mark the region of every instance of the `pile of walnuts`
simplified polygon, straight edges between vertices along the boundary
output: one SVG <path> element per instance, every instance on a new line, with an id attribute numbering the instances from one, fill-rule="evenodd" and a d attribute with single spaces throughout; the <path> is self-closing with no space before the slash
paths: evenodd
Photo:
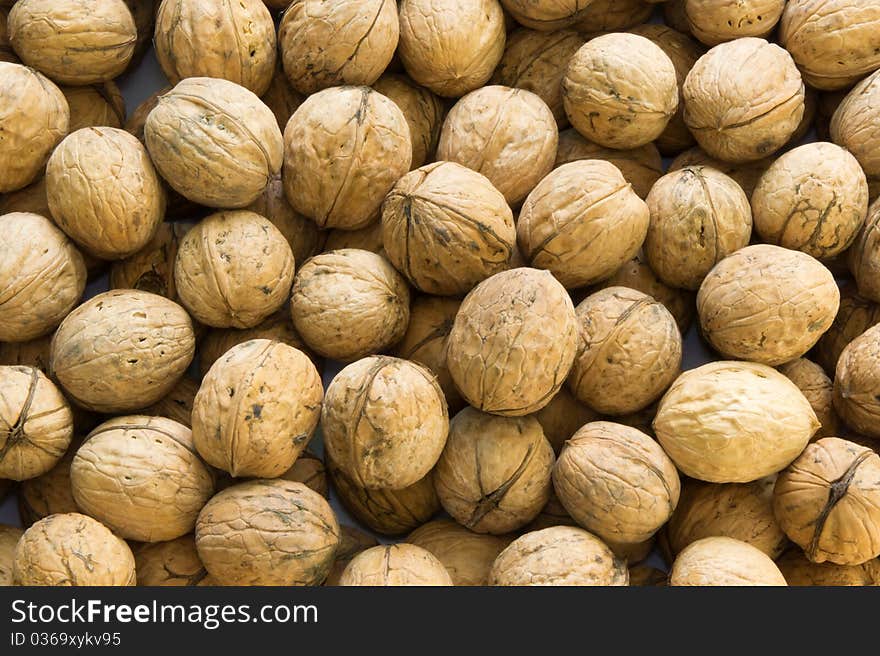
<path id="1" fill-rule="evenodd" d="M 16 495 L 22 526 L 0 525 L 0 585 L 880 585 L 880 3 L 873 0 L 400 0 L 1 0 L 0 5 L 0 497 Z M 120 91 L 151 42 L 169 85 L 128 109 Z"/>

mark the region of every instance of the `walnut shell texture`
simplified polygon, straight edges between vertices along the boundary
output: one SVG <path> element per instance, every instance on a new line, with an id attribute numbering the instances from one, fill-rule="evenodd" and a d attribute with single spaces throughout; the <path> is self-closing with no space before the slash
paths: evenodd
<path id="1" fill-rule="evenodd" d="M 833 383 L 821 366 L 805 358 L 799 358 L 779 367 L 779 371 L 797 385 L 813 409 L 821 425 L 813 439 L 839 435 L 840 421 L 833 407 Z"/>
<path id="2" fill-rule="evenodd" d="M 347 566 L 338 581 L 340 586 L 451 586 L 453 583 L 449 573 L 440 561 L 427 550 L 412 544 L 403 543 L 391 545 L 380 545 L 366 550 L 355 556 Z"/>
<path id="3" fill-rule="evenodd" d="M 880 198 L 870 206 L 866 219 L 862 228 L 849 251 L 849 267 L 858 286 L 858 290 L 861 295 L 876 303 L 880 303 Z"/>
<path id="4" fill-rule="evenodd" d="M 414 531 L 406 538 L 406 542 L 420 547 L 430 552 L 445 566 L 455 586 L 486 586 L 488 582 L 489 572 L 494 561 L 500 553 L 509 544 L 509 540 L 502 537 L 475 533 L 448 519 L 438 519 L 425 524 Z"/>
<path id="5" fill-rule="evenodd" d="M 880 438 L 880 326 L 874 326 L 852 341 L 843 351 L 838 361 L 834 381 L 834 407 L 847 425 L 862 434 L 875 438 Z"/>
<path id="6" fill-rule="evenodd" d="M 539 410 L 533 415 L 541 425 L 545 436 L 557 454 L 561 451 L 566 441 L 574 435 L 585 424 L 601 419 L 600 415 L 586 405 L 582 403 L 569 391 L 567 387 L 563 385 L 546 406 Z"/>
<path id="7" fill-rule="evenodd" d="M 761 176 L 774 160 L 773 158 L 765 158 L 758 160 L 734 163 L 726 162 L 711 156 L 699 147 L 695 147 L 682 152 L 670 163 L 669 172 L 676 171 L 686 167 L 701 166 L 712 168 L 730 177 L 742 188 L 746 196 L 750 198 Z"/>
<path id="8" fill-rule="evenodd" d="M 785 579 L 771 558 L 752 545 L 732 538 L 715 536 L 704 538 L 692 543 L 680 553 L 673 564 L 669 578 L 669 586 L 787 586 Z"/>
<path id="9" fill-rule="evenodd" d="M 507 12 L 520 24 L 533 29 L 545 31 L 552 31 L 569 26 L 577 22 L 586 11 L 591 3 L 591 0 L 500 0 Z"/>
<path id="10" fill-rule="evenodd" d="M 880 586 L 880 561 L 870 561 L 861 565 L 839 565 L 831 562 L 815 563 L 807 559 L 803 552 L 798 549 L 791 549 L 775 562 L 785 577 L 789 586 L 820 586 L 829 587 L 852 586 Z"/>
<path id="11" fill-rule="evenodd" d="M 85 127 L 101 127 L 122 128 L 125 121 L 125 102 L 121 92 L 117 85 L 111 81 L 100 84 L 85 86 L 63 87 L 61 89 L 68 103 L 70 114 L 69 132 L 74 132 Z"/>
<path id="12" fill-rule="evenodd" d="M 134 549 L 138 586 L 190 586 L 197 585 L 206 579 L 208 574 L 199 558 L 193 535 L 189 534 L 166 542 L 148 543 L 140 545 Z"/>
<path id="13" fill-rule="evenodd" d="M 687 0 L 683 3 L 685 15 L 694 36 L 704 43 L 710 46 L 742 37 L 766 37 L 771 33 L 782 15 L 786 0 L 742 0 L 735 2 L 718 2 L 711 0 Z"/>
<path id="14" fill-rule="evenodd" d="M 840 289 L 841 298 L 839 309 L 832 325 L 822 336 L 816 346 L 815 352 L 817 360 L 829 376 L 833 377 L 841 354 L 847 345 L 854 339 L 876 324 L 880 323 L 880 304 L 875 303 L 859 294 L 855 284 L 845 282 Z"/>
<path id="15" fill-rule="evenodd" d="M 830 140 L 848 150 L 859 162 L 867 178 L 872 198 L 876 198 L 880 182 L 880 156 L 877 151 L 880 147 L 880 69 L 860 82 L 842 99 L 831 117 L 830 124 Z"/>
<path id="16" fill-rule="evenodd" d="M 403 113 L 409 128 L 412 151 L 411 169 L 418 168 L 432 160 L 436 151 L 445 112 L 444 106 L 440 98 L 426 88 L 418 85 L 406 75 L 390 73 L 385 73 L 372 85 L 375 90 L 393 101 Z"/>
<path id="17" fill-rule="evenodd" d="M 165 417 L 185 426 L 191 429 L 191 419 L 194 400 L 199 388 L 199 384 L 188 377 L 182 377 L 168 394 L 155 403 L 144 409 L 141 414 L 149 416 Z"/>

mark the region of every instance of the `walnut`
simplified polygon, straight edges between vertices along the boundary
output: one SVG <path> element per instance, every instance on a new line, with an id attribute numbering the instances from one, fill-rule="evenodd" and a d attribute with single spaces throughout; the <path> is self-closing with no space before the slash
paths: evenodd
<path id="1" fill-rule="evenodd" d="M 121 92 L 115 83 L 109 81 L 102 84 L 83 86 L 60 87 L 68 103 L 70 114 L 69 132 L 74 132 L 85 127 L 101 127 L 122 128 L 125 121 L 125 102 Z"/>
<path id="2" fill-rule="evenodd" d="M 378 541 L 372 535 L 361 530 L 347 525 L 340 525 L 340 542 L 333 565 L 324 583 L 325 586 L 338 586 L 342 573 L 354 557 L 365 550 L 378 545 Z"/>
<path id="3" fill-rule="evenodd" d="M 428 89 L 418 85 L 408 77 L 401 74 L 385 73 L 372 85 L 375 90 L 393 101 L 403 113 L 409 128 L 412 152 L 410 168 L 414 169 L 422 166 L 432 160 L 436 151 L 445 112 L 441 99 Z"/>
<path id="4" fill-rule="evenodd" d="M 734 163 L 725 162 L 710 156 L 698 146 L 683 152 L 673 160 L 669 167 L 669 173 L 687 167 L 702 166 L 714 169 L 730 177 L 742 188 L 746 196 L 750 198 L 760 178 L 773 161 L 772 157 L 753 161 Z"/>
<path id="5" fill-rule="evenodd" d="M 411 544 L 402 543 L 391 545 L 382 545 L 370 548 L 357 555 L 348 563 L 339 580 L 339 586 L 451 586 L 453 583 L 448 571 L 438 559 L 425 549 Z"/>
<path id="6" fill-rule="evenodd" d="M 798 358 L 779 367 L 779 371 L 793 382 L 801 391 L 812 407 L 820 423 L 820 427 L 814 436 L 813 440 L 825 437 L 839 435 L 839 419 L 833 407 L 833 387 L 832 380 L 826 375 L 821 366 L 805 358 Z"/>
<path id="7" fill-rule="evenodd" d="M 817 360 L 829 376 L 834 376 L 839 358 L 845 347 L 854 339 L 876 324 L 880 323 L 880 304 L 875 303 L 859 294 L 855 284 L 846 281 L 840 288 L 841 299 L 839 309 L 832 325 L 820 338 L 816 346 L 816 354 Z"/>
<path id="8" fill-rule="evenodd" d="M 322 459 L 310 451 L 305 449 L 297 458 L 293 465 L 285 472 L 281 474 L 279 478 L 294 482 L 300 482 L 324 497 L 329 499 L 329 488 L 327 471 Z"/>
<path id="9" fill-rule="evenodd" d="M 774 562 L 764 553 L 755 547 L 742 541 L 727 537 L 706 537 L 692 543 L 680 553 L 673 564 L 669 578 L 669 586 L 787 586 L 786 581 Z"/>
<path id="10" fill-rule="evenodd" d="M 849 267 L 858 286 L 858 290 L 861 295 L 876 303 L 880 303 L 880 199 L 877 199 L 870 207 L 863 227 L 857 236 L 848 253 Z"/>
<path id="11" fill-rule="evenodd" d="M 735 2 L 719 2 L 711 0 L 687 0 L 683 3 L 685 15 L 694 36 L 704 43 L 711 46 L 743 37 L 767 37 L 773 30 L 782 15 L 786 0 L 739 0 Z"/>
<path id="12" fill-rule="evenodd" d="M 834 381 L 834 407 L 847 425 L 862 434 L 875 438 L 880 438 L 880 326 L 874 326 L 855 339 L 843 350 L 838 361 Z"/>
<path id="13" fill-rule="evenodd" d="M 786 579 L 789 586 L 876 586 L 880 585 L 880 564 L 875 560 L 859 565 L 840 565 L 830 562 L 816 563 L 812 562 L 798 549 L 791 549 L 775 562 Z"/>
<path id="14" fill-rule="evenodd" d="M 489 572 L 495 559 L 508 545 L 511 540 L 491 535 L 475 533 L 447 519 L 439 519 L 427 523 L 416 529 L 406 538 L 406 542 L 423 548 L 436 557 L 445 566 L 455 586 L 484 586 L 488 584 Z"/>
<path id="15" fill-rule="evenodd" d="M 654 6 L 650 0 L 592 0 L 573 27 L 583 33 L 589 35 L 601 32 L 610 32 L 624 30 L 644 22 L 650 17 Z"/>
<path id="16" fill-rule="evenodd" d="M 600 415 L 577 399 L 564 385 L 553 397 L 549 403 L 533 415 L 541 425 L 545 436 L 557 454 L 561 451 L 564 445 L 580 428 L 586 424 L 601 419 Z"/>
<path id="17" fill-rule="evenodd" d="M 141 544 L 133 549 L 136 566 L 138 586 L 192 586 L 201 584 L 208 575 L 198 555 L 193 534 L 188 534 L 170 541 Z"/>
<path id="18" fill-rule="evenodd" d="M 871 199 L 876 198 L 880 189 L 880 157 L 877 152 L 880 147 L 880 69 L 857 84 L 839 103 L 830 116 L 829 139 L 835 143 L 847 149 L 858 161 L 867 177 Z"/>

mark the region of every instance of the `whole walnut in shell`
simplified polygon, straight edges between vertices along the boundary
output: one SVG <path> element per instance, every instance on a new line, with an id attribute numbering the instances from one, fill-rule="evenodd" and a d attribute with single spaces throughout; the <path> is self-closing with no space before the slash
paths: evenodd
<path id="1" fill-rule="evenodd" d="M 770 34 L 781 17 L 785 6 L 785 0 L 739 0 L 735 2 L 719 2 L 715 0 L 684 0 L 684 10 L 687 21 L 694 36 L 704 43 L 711 46 L 743 37 L 765 37 Z"/>
<path id="2" fill-rule="evenodd" d="M 467 94 L 454 105 L 446 117 L 441 131 L 436 155 L 438 160 L 453 161 L 485 175 L 511 205 L 518 204 L 553 167 L 558 140 L 558 132 L 552 112 L 540 97 L 529 91 L 502 86 L 487 86 Z"/>
<path id="3" fill-rule="evenodd" d="M 463 301 L 448 338 L 447 365 L 453 380 L 465 400 L 481 411 L 508 416 L 521 416 L 535 412 L 547 404 L 565 380 L 576 355 L 578 326 L 572 302 L 564 288 L 549 272 L 526 268 L 517 268 L 497 274 L 479 284 Z"/>
<path id="4" fill-rule="evenodd" d="M 414 299 L 410 309 L 410 320 L 406 332 L 393 351 L 396 356 L 425 366 L 436 376 L 438 384 L 443 392 L 450 412 L 454 412 L 460 409 L 464 403 L 451 378 L 446 362 L 446 347 L 449 335 L 461 302 L 455 298 L 427 296 L 419 296 Z"/>
<path id="5" fill-rule="evenodd" d="M 275 69 L 276 57 L 276 40 L 275 27 L 269 11 L 261 0 L 240 0 L 234 3 L 221 0 L 164 0 L 158 10 L 153 41 L 157 58 L 165 75 L 173 86 L 185 78 L 196 77 L 222 78 L 242 86 L 261 96 L 268 88 Z"/>
<path id="6" fill-rule="evenodd" d="M 409 127 L 412 152 L 411 168 L 418 168 L 433 159 L 439 140 L 445 109 L 441 99 L 428 89 L 419 85 L 403 74 L 385 73 L 372 85 L 374 89 L 394 102 L 402 112 Z"/>
<path id="7" fill-rule="evenodd" d="M 502 417 L 490 415 L 469 407 L 456 414 L 450 423 L 448 440 L 434 472 L 435 486 L 443 508 L 458 522 L 470 530 L 480 533 L 503 534 L 526 525 L 537 516 L 549 498 L 554 457 L 552 448 L 544 436 L 540 424 L 532 417 Z"/>
<path id="8" fill-rule="evenodd" d="M 285 480 L 302 483 L 325 498 L 329 498 L 329 487 L 327 471 L 323 461 L 317 455 L 306 449 L 298 457 L 292 466 L 278 477 Z"/>
<path id="9" fill-rule="evenodd" d="M 832 381 L 818 364 L 804 358 L 799 358 L 779 367 L 779 371 L 793 382 L 801 391 L 807 399 L 816 414 L 820 426 L 813 439 L 839 435 L 839 420 L 833 406 L 833 385 Z"/>
<path id="10" fill-rule="evenodd" d="M 430 520 L 440 509 L 440 502 L 435 490 L 433 474 L 430 473 L 412 485 L 398 490 L 387 489 L 368 489 L 359 485 L 327 457 L 327 465 L 333 486 L 344 507 L 358 520 L 377 533 L 393 536 L 405 534 Z"/>
<path id="11" fill-rule="evenodd" d="M 22 525 L 26 527 L 50 515 L 65 513 L 81 512 L 73 496 L 70 478 L 70 470 L 72 461 L 81 442 L 75 439 L 62 457 L 52 469 L 42 475 L 22 481 L 18 490 L 18 507 Z"/>
<path id="12" fill-rule="evenodd" d="M 682 353 L 682 338 L 674 318 L 664 306 L 653 298 L 635 290 L 622 287 L 609 287 L 590 296 L 577 306 L 576 313 L 580 326 L 580 339 L 577 354 L 568 379 L 568 385 L 576 398 L 598 412 L 611 415 L 623 415 L 643 409 L 659 398 L 680 372 Z"/>
<path id="13" fill-rule="evenodd" d="M 368 87 L 345 86 L 326 89 L 311 96 L 294 112 L 284 131 L 284 160 L 283 183 L 286 196 L 294 209 L 312 220 L 321 228 L 358 229 L 376 220 L 382 201 L 397 180 L 410 169 L 412 150 L 409 128 L 404 115 L 394 102 Z"/>
<path id="14" fill-rule="evenodd" d="M 865 175 L 856 159 L 844 149 L 831 143 L 815 142 L 798 147 L 779 157 L 764 173 L 754 191 L 751 201 L 756 230 L 764 242 L 802 251 L 817 258 L 831 258 L 841 253 L 852 244 L 865 219 L 868 208 L 868 189 Z"/>
<path id="15" fill-rule="evenodd" d="M 647 541 L 669 519 L 679 500 L 680 480 L 674 464 L 655 441 L 640 431 L 623 425 L 601 421 L 586 424 L 567 441 L 554 467 L 553 474 L 554 489 L 562 505 L 579 524 L 607 542 L 630 544 Z"/>
<path id="16" fill-rule="evenodd" d="M 215 495 L 203 508 L 197 520 L 195 538 L 199 556 L 211 576 L 222 585 L 303 586 L 320 584 L 326 577 L 332 565 L 339 542 L 340 530 L 332 509 L 324 498 L 301 483 L 277 479 L 251 481 L 232 486 Z"/>
<path id="17" fill-rule="evenodd" d="M 115 418 L 100 425 L 90 433 L 78 450 L 71 465 L 70 478 L 73 495 L 78 507 L 103 523 L 121 537 L 146 542 L 156 542 L 174 539 L 192 531 L 199 512 L 214 492 L 214 477 L 196 451 L 190 429 L 167 418 L 135 415 Z"/>
<path id="18" fill-rule="evenodd" d="M 439 559 L 448 572 L 455 586 L 484 586 L 488 584 L 489 572 L 494 561 L 500 553 L 509 543 L 508 539 L 491 535 L 475 533 L 448 519 L 438 519 L 423 525 L 415 530 L 406 538 L 406 542 L 423 548 Z"/>
<path id="19" fill-rule="evenodd" d="M 640 198 L 644 199 L 652 187 L 663 174 L 663 164 L 661 156 L 655 145 L 651 143 L 632 149 L 613 149 L 604 147 L 587 140 L 572 128 L 560 132 L 555 167 L 579 160 L 603 160 L 615 166 Z"/>
<path id="20" fill-rule="evenodd" d="M 383 350 L 397 342 L 405 333 L 409 319 L 410 294 L 406 282 L 383 256 L 357 249 L 342 249 L 318 255 L 307 261 L 299 270 L 294 281 L 291 302 L 291 310 L 294 327 L 310 349 L 325 357 L 343 361 L 351 361 Z"/>
<path id="21" fill-rule="evenodd" d="M 188 377 L 183 377 L 178 382 L 162 399 L 144 409 L 141 414 L 152 416 L 165 417 L 185 426 L 191 428 L 191 419 L 194 400 L 199 388 L 199 384 Z"/>
<path id="22" fill-rule="evenodd" d="M 30 68 L 16 64 L 0 62 L 0 107 L 4 108 L 0 120 L 0 128 L 4 136 L 0 146 L 0 193 L 5 193 L 23 188 L 32 182 L 41 172 L 54 148 L 68 132 L 70 118 L 68 105 L 61 90 L 41 74 Z"/>
<path id="23" fill-rule="evenodd" d="M 7 29 L 12 46 L 24 63 L 62 84 L 85 85 L 109 81 L 121 74 L 126 68 L 133 55 L 137 39 L 136 27 L 131 13 L 123 0 L 96 0 L 89 2 L 78 0 L 18 0 L 9 13 Z"/>
<path id="24" fill-rule="evenodd" d="M 415 81 L 441 96 L 458 97 L 482 86 L 489 80 L 504 52 L 506 37 L 504 12 L 497 0 L 451 0 L 441 3 L 430 0 L 403 0 L 399 3 L 400 29 L 399 54 L 406 71 Z"/>
<path id="25" fill-rule="evenodd" d="M 592 0 L 580 16 L 574 28 L 583 33 L 589 35 L 601 32 L 610 32 L 627 29 L 644 22 L 650 17 L 654 7 L 653 0 Z"/>
<path id="26" fill-rule="evenodd" d="M 57 387 L 40 371 L 32 367 L 16 366 L 0 366 L 0 478 L 20 481 L 44 474 L 59 462 L 71 442 L 73 431 L 73 418 L 69 405 Z"/>
<path id="27" fill-rule="evenodd" d="M 339 580 L 339 586 L 452 586 L 453 583 L 449 573 L 440 561 L 426 549 L 410 544 L 402 543 L 391 545 L 380 545 L 366 550 L 354 557 L 346 567 Z"/>
<path id="28" fill-rule="evenodd" d="M 792 462 L 803 450 L 819 426 L 814 412 L 800 390 L 782 374 L 764 365 L 744 362 L 720 361 L 707 364 L 681 374 L 661 400 L 653 425 L 658 440 L 681 472 L 693 478 L 711 482 L 750 482 L 777 472 Z"/>
<path id="29" fill-rule="evenodd" d="M 773 489 L 777 478 L 773 475 L 747 483 L 735 483 L 717 484 L 691 480 L 684 483 L 679 503 L 665 528 L 665 536 L 672 559 L 693 542 L 707 537 L 722 536 L 742 541 L 755 547 L 773 559 L 777 558 L 789 543 L 773 513 Z"/>
<path id="30" fill-rule="evenodd" d="M 68 103 L 70 114 L 69 132 L 74 132 L 85 127 L 101 127 L 122 128 L 125 122 L 125 102 L 121 92 L 117 85 L 111 81 L 101 84 L 82 86 L 62 87 L 61 89 Z"/>
<path id="31" fill-rule="evenodd" d="M 829 137 L 831 141 L 847 149 L 858 161 L 867 177 L 871 198 L 876 198 L 880 189 L 880 127 L 880 69 L 860 82 L 844 97 L 831 116 Z"/>
<path id="32" fill-rule="evenodd" d="M 774 492 L 774 512 L 782 528 L 791 540 L 801 547 L 810 561 L 819 563 L 828 561 L 842 565 L 856 565 L 864 563 L 880 555 L 880 456 L 869 448 L 835 437 L 821 439 L 807 447 L 798 459 L 779 475 Z"/>
<path id="33" fill-rule="evenodd" d="M 534 29 L 548 32 L 569 26 L 577 22 L 590 5 L 592 0 L 501 0 L 501 3 L 507 12 L 521 25 Z"/>
<path id="34" fill-rule="evenodd" d="M 80 300 L 86 285 L 86 269 L 82 256 L 63 232 L 49 219 L 36 214 L 16 212 L 0 216 L 0 340 L 12 342 L 28 341 L 51 332 Z"/>
<path id="35" fill-rule="evenodd" d="M 880 66 L 880 5 L 870 0 L 792 0 L 787 3 L 780 22 L 779 41 L 791 54 L 809 84 L 817 89 L 831 90 L 844 88 Z"/>
<path id="36" fill-rule="evenodd" d="M 880 304 L 875 303 L 859 294 L 855 284 L 846 281 L 840 288 L 841 299 L 839 309 L 832 325 L 822 336 L 818 342 L 815 349 L 816 359 L 830 377 L 834 376 L 840 355 L 848 344 L 867 330 L 880 322 Z"/>
<path id="37" fill-rule="evenodd" d="M 849 427 L 869 437 L 880 438 L 880 326 L 874 326 L 855 339 L 843 350 L 838 361 L 834 381 L 834 406 L 842 419 Z"/>
<path id="38" fill-rule="evenodd" d="M 784 577 L 770 557 L 752 545 L 732 538 L 715 536 L 703 538 L 692 543 L 677 556 L 670 571 L 669 586 L 787 586 Z"/>
<path id="39" fill-rule="evenodd" d="M 78 130 L 64 139 L 49 159 L 46 171 L 46 187 L 48 204 L 57 225 L 89 253 L 104 259 L 120 259 L 131 255 L 147 245 L 157 231 L 165 212 L 165 194 L 158 175 L 144 147 L 135 137 L 121 129 L 100 127 Z"/>
<path id="40" fill-rule="evenodd" d="M 250 328 L 258 324 L 282 306 L 288 298 L 294 274 L 294 259 L 289 245 L 281 232 L 267 219 L 250 211 L 240 210 L 215 213 L 202 220 L 186 234 L 180 242 L 174 269 L 174 278 L 182 304 L 199 321 L 213 327 Z"/>
<path id="41" fill-rule="evenodd" d="M 646 257 L 652 269 L 666 284 L 691 290 L 698 289 L 704 278 L 717 263 L 735 251 L 748 245 L 752 230 L 752 213 L 748 197 L 733 179 L 715 169 L 701 166 L 691 166 L 669 173 L 661 178 L 653 187 L 646 200 L 650 213 L 650 223 L 644 247 Z"/>
<path id="42" fill-rule="evenodd" d="M 457 163 L 441 161 L 422 167 L 403 176 L 392 188 L 382 205 L 382 234 L 385 253 L 391 262 L 417 289 L 430 294 L 453 295 L 466 293 L 483 280 L 508 268 L 516 242 L 516 229 L 512 213 L 504 197 L 486 177 Z"/>
<path id="43" fill-rule="evenodd" d="M 119 413 L 144 407 L 159 400 L 171 390 L 189 366 L 194 353 L 195 341 L 191 319 L 181 306 L 163 297 L 137 290 L 116 290 L 100 294 L 86 301 L 67 316 L 54 335 L 50 355 L 50 372 L 69 396 L 81 406 L 98 412 Z"/>
<path id="44" fill-rule="evenodd" d="M 0 587 L 5 587 L 14 585 L 13 574 L 13 565 L 15 550 L 17 544 L 24 532 L 23 530 L 17 527 L 8 525 L 0 524 Z"/>
<path id="45" fill-rule="evenodd" d="M 194 400 L 192 419 L 194 446 L 206 462 L 237 477 L 275 478 L 290 468 L 310 440 L 319 420 L 323 392 L 320 376 L 314 365 L 303 352 L 281 342 L 265 339 L 255 339 L 234 346 L 218 359 L 208 371 Z"/>
<path id="46" fill-rule="evenodd" d="M 880 198 L 869 207 L 866 219 L 862 228 L 849 251 L 849 268 L 857 284 L 859 293 L 863 296 L 876 303 L 880 303 Z"/>
<path id="47" fill-rule="evenodd" d="M 520 212 L 517 228 L 518 243 L 525 258 L 536 268 L 547 268 L 567 288 L 581 287 L 611 276 L 622 264 L 636 255 L 644 240 L 650 219 L 647 206 L 634 192 L 619 170 L 608 162 L 599 160 L 579 160 L 560 166 L 544 178 L 527 197 Z"/>
<path id="48" fill-rule="evenodd" d="M 562 82 L 568 62 L 573 55 L 583 45 L 584 40 L 578 33 L 568 30 L 548 32 L 525 29 L 519 29 L 509 35 L 504 54 L 493 75 L 492 83 L 526 90 L 535 94 L 543 100 L 551 111 L 559 128 L 565 128 L 569 124 L 563 105 Z"/>
<path id="49" fill-rule="evenodd" d="M 321 425 L 325 448 L 332 461 L 359 485 L 369 489 L 403 489 L 422 479 L 434 466 L 443 450 L 449 428 L 447 409 L 443 394 L 433 374 L 426 368 L 408 361 L 386 356 L 373 356 L 356 361 L 340 371 L 329 385 L 321 415 Z"/>
<path id="50" fill-rule="evenodd" d="M 194 77 L 182 80 L 170 91 L 159 97 L 157 106 L 148 114 L 144 128 L 144 141 L 151 157 L 162 176 L 174 190 L 189 200 L 209 207 L 242 208 L 255 201 L 281 169 L 283 154 L 282 135 L 272 111 L 252 92 L 230 81 L 214 78 Z"/>
<path id="51" fill-rule="evenodd" d="M 697 308 L 703 335 L 718 352 L 729 358 L 738 358 L 775 366 L 804 355 L 831 325 L 839 306 L 839 290 L 830 271 L 809 255 L 777 246 L 761 244 L 740 249 L 717 264 L 704 279 L 697 296 Z"/>
<path id="52" fill-rule="evenodd" d="M 387 67 L 393 56 L 398 43 L 399 27 L 396 4 L 385 0 L 362 0 L 356 3 L 345 0 L 293 0 L 285 10 L 279 28 L 278 39 L 285 72 L 295 89 L 303 94 L 312 94 L 325 88 L 342 85 L 372 85 Z"/>
<path id="53" fill-rule="evenodd" d="M 200 584 L 208 575 L 199 557 L 192 534 L 164 542 L 141 544 L 133 549 L 136 566 L 137 586 L 191 586 Z"/>
<path id="54" fill-rule="evenodd" d="M 573 127 L 586 138 L 609 148 L 634 148 L 648 143 L 660 136 L 677 110 L 679 98 L 675 67 L 661 48 L 646 38 L 629 33 L 611 33 L 594 38 L 581 47 L 570 60 L 563 82 L 563 100 L 566 113 Z"/>
<path id="55" fill-rule="evenodd" d="M 192 226 L 191 224 L 162 222 L 151 240 L 140 250 L 126 258 L 113 263 L 110 273 L 110 289 L 137 289 L 160 295 L 179 303 L 173 272 L 174 264 L 177 255 L 180 241 Z"/>
<path id="56" fill-rule="evenodd" d="M 134 586 L 136 581 L 135 561 L 129 546 L 96 519 L 77 513 L 53 514 L 37 522 L 26 531 L 16 546 L 13 570 L 14 584 L 32 586 Z"/>
<path id="57" fill-rule="evenodd" d="M 549 403 L 533 415 L 541 425 L 545 436 L 557 454 L 561 451 L 566 441 L 574 435 L 576 431 L 586 424 L 601 419 L 600 415 L 586 405 L 582 403 L 569 391 L 567 387 L 563 385 L 553 397 Z"/>
<path id="58" fill-rule="evenodd" d="M 710 156 L 731 162 L 742 162 L 760 159 L 773 153 L 787 142 L 800 124 L 804 111 L 804 86 L 799 72 L 788 52 L 760 38 L 748 37 L 717 45 L 698 60 L 688 75 L 682 88 L 682 98 L 684 105 L 684 120 L 699 144 Z"/>
<path id="59" fill-rule="evenodd" d="M 628 586 L 628 573 L 625 563 L 617 559 L 607 545 L 590 533 L 577 527 L 557 526 L 528 533 L 513 541 L 496 559 L 490 572 L 489 584 L 499 586 L 563 586 Z"/>
<path id="60" fill-rule="evenodd" d="M 698 147 L 694 147 L 687 150 L 678 155 L 670 164 L 669 169 L 670 173 L 686 167 L 702 166 L 714 169 L 732 178 L 742 189 L 749 198 L 753 192 L 760 178 L 773 161 L 773 158 L 767 158 L 751 161 L 734 163 L 726 162 L 708 155 L 705 151 Z"/>
<path id="61" fill-rule="evenodd" d="M 775 562 L 784 576 L 789 586 L 823 586 L 827 587 L 854 586 L 880 586 L 880 570 L 877 565 L 877 561 L 872 561 L 859 565 L 840 565 L 830 562 L 816 563 L 809 561 L 800 549 L 791 549 Z"/>

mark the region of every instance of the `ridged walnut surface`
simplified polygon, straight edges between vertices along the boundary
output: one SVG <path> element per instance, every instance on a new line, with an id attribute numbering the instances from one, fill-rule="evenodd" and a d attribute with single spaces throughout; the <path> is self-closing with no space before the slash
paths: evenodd
<path id="1" fill-rule="evenodd" d="M 385 73 L 373 85 L 374 89 L 394 102 L 402 112 L 408 124 L 412 149 L 411 168 L 417 168 L 433 160 L 439 138 L 443 120 L 446 110 L 440 98 L 428 89 L 418 85 L 406 75 L 390 73 Z"/>
<path id="2" fill-rule="evenodd" d="M 448 519 L 438 519 L 423 525 L 407 536 L 406 542 L 424 548 L 437 558 L 445 566 L 455 586 L 483 586 L 488 585 L 489 572 L 494 561 L 500 553 L 509 543 L 509 538 L 475 533 Z"/>
<path id="3" fill-rule="evenodd" d="M 742 37 L 766 37 L 771 33 L 782 15 L 786 0 L 724 0 L 720 2 L 716 0 L 685 0 L 683 4 L 686 18 L 694 36 L 704 43 L 710 46 Z"/>
<path id="4" fill-rule="evenodd" d="M 834 383 L 834 407 L 847 425 L 857 431 L 870 437 L 880 438 L 880 326 L 874 326 L 852 341 L 843 351 L 838 361 Z"/>
<path id="5" fill-rule="evenodd" d="M 880 304 L 880 200 L 876 200 L 870 207 L 864 224 L 849 251 L 849 267 L 856 281 L 860 295 Z"/>
<path id="6" fill-rule="evenodd" d="M 758 549 L 744 542 L 726 537 L 707 537 L 692 543 L 680 553 L 673 564 L 669 578 L 669 586 L 787 586 L 786 581 L 776 565 L 768 556 Z"/>
<path id="7" fill-rule="evenodd" d="M 198 585 L 206 579 L 207 573 L 198 556 L 193 535 L 188 534 L 171 541 L 139 545 L 134 548 L 138 586 L 189 586 Z"/>
<path id="8" fill-rule="evenodd" d="M 451 586 L 453 583 L 449 573 L 440 561 L 427 550 L 411 544 L 402 543 L 391 545 L 381 545 L 365 550 L 353 558 L 340 577 L 339 585 L 344 586 Z"/>
<path id="9" fill-rule="evenodd" d="M 799 358 L 779 367 L 779 371 L 793 382 L 801 391 L 812 407 L 821 425 L 819 429 L 814 436 L 814 440 L 824 437 L 840 435 L 840 421 L 833 407 L 833 383 L 821 366 L 805 358 Z"/>
<path id="10" fill-rule="evenodd" d="M 867 178 L 871 198 L 876 198 L 880 189 L 880 69 L 860 82 L 844 97 L 831 117 L 830 130 L 830 140 L 848 150 L 859 162 Z"/>

